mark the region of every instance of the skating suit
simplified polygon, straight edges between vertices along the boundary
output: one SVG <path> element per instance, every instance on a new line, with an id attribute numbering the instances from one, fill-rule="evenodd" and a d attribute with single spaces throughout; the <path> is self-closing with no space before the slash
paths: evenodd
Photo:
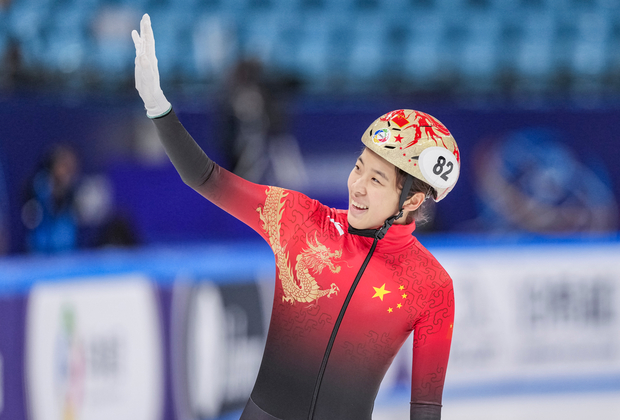
<path id="1" fill-rule="evenodd" d="M 216 165 L 210 178 L 199 190 L 208 199 L 258 232 L 269 244 L 275 256 L 276 282 L 272 314 L 264 355 L 254 389 L 242 419 L 267 419 L 306 420 L 313 396 L 318 372 L 324 356 L 327 344 L 346 296 L 371 246 L 373 239 L 348 233 L 347 211 L 330 208 L 298 192 L 250 183 Z M 415 226 L 394 224 L 380 241 L 353 295 L 336 336 L 318 394 L 314 419 L 370 420 L 375 398 L 384 375 L 399 349 L 412 331 L 414 336 L 411 404 L 411 418 L 438 419 L 453 329 L 454 303 L 452 280 L 432 255 L 412 235 Z"/>

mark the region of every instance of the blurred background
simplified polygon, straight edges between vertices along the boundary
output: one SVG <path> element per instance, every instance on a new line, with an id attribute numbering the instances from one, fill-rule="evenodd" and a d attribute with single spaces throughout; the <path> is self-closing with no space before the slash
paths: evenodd
<path id="1" fill-rule="evenodd" d="M 609 0 L 0 0 L 0 419 L 234 419 L 252 387 L 269 318 L 274 257 L 253 231 L 205 201 L 182 183 L 159 144 L 133 83 L 134 49 L 130 34 L 144 13 L 151 14 L 163 90 L 188 130 L 214 161 L 248 179 L 298 190 L 332 207 L 347 207 L 346 179 L 360 149 L 359 136 L 376 117 L 396 108 L 414 108 L 433 114 L 449 128 L 459 144 L 463 164 L 458 186 L 440 205 L 428 207 L 429 221 L 418 227 L 418 236 L 454 278 L 458 309 L 452 356 L 444 395 L 445 419 L 580 418 L 586 409 L 606 417 L 620 409 L 620 247 L 618 242 L 620 182 L 620 1 Z M 389 373 L 376 404 L 375 418 L 407 418 L 408 344 Z"/>

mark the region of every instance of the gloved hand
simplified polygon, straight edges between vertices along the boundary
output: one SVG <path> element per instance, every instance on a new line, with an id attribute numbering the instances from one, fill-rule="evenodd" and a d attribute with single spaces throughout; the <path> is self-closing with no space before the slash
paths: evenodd
<path id="1" fill-rule="evenodd" d="M 131 34 L 136 49 L 135 70 L 135 85 L 144 103 L 149 118 L 156 118 L 166 115 L 171 109 L 171 105 L 166 99 L 160 86 L 160 81 L 155 52 L 155 43 L 150 18 L 148 14 L 144 14 L 140 23 L 140 34 L 134 29 Z"/>

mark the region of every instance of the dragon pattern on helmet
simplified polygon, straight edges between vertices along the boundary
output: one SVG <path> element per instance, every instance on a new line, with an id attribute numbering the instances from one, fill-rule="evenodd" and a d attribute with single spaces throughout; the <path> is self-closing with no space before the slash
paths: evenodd
<path id="1" fill-rule="evenodd" d="M 435 201 L 440 201 L 452 190 L 458 179 L 460 170 L 460 154 L 456 141 L 446 127 L 437 119 L 427 113 L 408 109 L 400 109 L 385 114 L 374 121 L 362 137 L 362 142 L 366 147 L 397 167 L 432 186 L 438 192 Z"/>

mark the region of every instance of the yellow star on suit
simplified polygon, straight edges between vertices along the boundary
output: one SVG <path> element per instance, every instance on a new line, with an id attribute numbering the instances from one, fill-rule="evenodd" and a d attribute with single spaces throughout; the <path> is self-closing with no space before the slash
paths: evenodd
<path id="1" fill-rule="evenodd" d="M 391 291 L 385 290 L 385 283 L 380 287 L 373 287 L 373 288 L 375 291 L 373 298 L 378 297 L 383 301 L 383 298 L 385 294 L 391 293 Z"/>

